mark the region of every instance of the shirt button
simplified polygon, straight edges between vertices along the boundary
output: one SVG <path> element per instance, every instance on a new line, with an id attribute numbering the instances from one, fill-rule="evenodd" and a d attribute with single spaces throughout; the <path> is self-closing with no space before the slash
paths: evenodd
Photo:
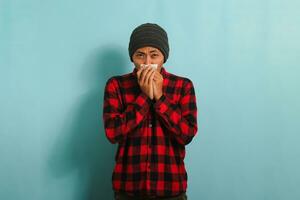
<path id="1" fill-rule="evenodd" d="M 149 127 L 152 127 L 152 123 L 151 124 L 150 122 Z"/>

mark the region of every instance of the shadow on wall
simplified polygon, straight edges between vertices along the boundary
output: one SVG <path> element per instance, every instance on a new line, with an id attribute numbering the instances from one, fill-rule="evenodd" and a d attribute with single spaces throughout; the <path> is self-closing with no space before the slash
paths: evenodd
<path id="1" fill-rule="evenodd" d="M 83 84 L 86 84 L 89 89 L 76 100 L 76 104 L 67 115 L 65 126 L 61 129 L 50 156 L 48 165 L 50 168 L 51 176 L 53 176 L 54 180 L 66 178 L 71 175 L 71 180 L 76 180 L 71 183 L 70 187 L 74 187 L 75 194 L 73 199 L 84 200 L 88 200 L 113 199 L 113 195 L 111 179 L 112 172 L 114 165 L 114 155 L 117 148 L 117 144 L 111 144 L 107 139 L 104 132 L 102 117 L 102 112 L 104 89 L 106 81 L 112 76 L 128 73 L 125 66 L 128 65 L 129 58 L 126 51 L 119 47 L 113 47 L 110 46 L 97 49 L 90 55 L 82 67 L 83 71 L 80 75 L 83 79 Z"/>

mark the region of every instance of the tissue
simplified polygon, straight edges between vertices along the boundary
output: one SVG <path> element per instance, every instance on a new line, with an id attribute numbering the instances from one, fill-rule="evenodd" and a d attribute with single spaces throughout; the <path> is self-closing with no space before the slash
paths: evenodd
<path id="1" fill-rule="evenodd" d="M 157 69 L 158 65 L 159 64 L 151 64 L 145 65 L 147 64 L 141 64 L 140 67 L 143 68 L 149 66 L 155 69 Z"/>

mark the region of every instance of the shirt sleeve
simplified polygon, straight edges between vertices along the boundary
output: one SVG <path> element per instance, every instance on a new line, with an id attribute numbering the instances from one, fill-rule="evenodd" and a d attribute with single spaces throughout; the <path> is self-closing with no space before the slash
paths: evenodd
<path id="1" fill-rule="evenodd" d="M 124 109 L 124 105 L 122 103 L 122 97 L 120 91 L 119 85 L 116 79 L 112 76 L 107 82 L 105 87 L 103 109 L 103 115 L 104 127 L 106 136 L 110 142 L 114 144 L 114 143 L 121 142 L 126 136 L 131 131 L 138 127 L 145 118 L 146 114 L 149 110 L 151 102 L 151 99 L 147 95 L 142 92 L 136 97 L 135 101 L 129 104 Z"/>
<path id="2" fill-rule="evenodd" d="M 196 135 L 198 127 L 197 126 L 197 111 L 196 98 L 194 89 L 193 84 L 188 78 L 183 87 L 183 92 L 180 100 L 178 104 L 174 104 L 164 93 L 161 97 L 154 105 L 155 110 L 160 120 L 165 126 L 168 130 L 175 138 L 181 145 L 186 145 L 191 142 L 194 136 Z"/>

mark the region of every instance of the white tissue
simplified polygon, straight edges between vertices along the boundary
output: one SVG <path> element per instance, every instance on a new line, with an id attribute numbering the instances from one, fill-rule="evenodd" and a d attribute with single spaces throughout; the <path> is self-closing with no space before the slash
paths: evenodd
<path id="1" fill-rule="evenodd" d="M 159 64 L 151 64 L 147 65 L 145 64 L 141 64 L 140 66 L 141 68 L 150 66 L 151 67 L 155 69 L 157 69 L 158 65 Z"/>

